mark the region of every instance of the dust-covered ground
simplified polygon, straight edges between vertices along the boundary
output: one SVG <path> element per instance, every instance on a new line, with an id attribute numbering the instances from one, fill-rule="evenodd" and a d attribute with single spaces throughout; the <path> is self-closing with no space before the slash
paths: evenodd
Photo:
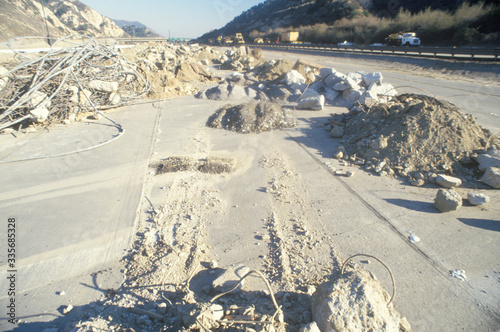
<path id="1" fill-rule="evenodd" d="M 313 312 L 313 303 L 327 295 L 321 292 L 333 283 L 342 305 L 352 308 L 366 300 L 363 282 L 352 273 L 341 274 L 342 265 L 350 255 L 365 253 L 378 258 L 358 259 L 347 267 L 350 272 L 353 267 L 366 269 L 376 274 L 386 291 L 376 290 L 379 295 L 377 310 L 367 306 L 356 308 L 361 318 L 349 320 L 355 324 L 366 323 L 368 317 L 380 318 L 378 308 L 387 308 L 394 276 L 398 290 L 388 314 L 396 324 L 371 326 L 375 330 L 423 330 L 455 331 L 459 330 L 494 331 L 499 323 L 500 268 L 495 254 L 498 250 L 499 192 L 482 186 L 456 189 L 463 198 L 470 192 L 487 193 L 492 202 L 482 207 L 467 206 L 454 213 L 440 214 L 431 206 L 438 187 L 432 184 L 421 188 L 409 186 L 404 178 L 375 176 L 360 169 L 354 160 L 332 159 L 341 141 L 330 136 L 331 113 L 347 113 L 346 108 L 327 106 L 321 111 L 293 111 L 297 126 L 244 134 L 229 130 L 206 127 L 209 118 L 228 106 L 223 102 L 184 98 L 161 102 L 147 178 L 133 243 L 121 262 L 124 278 L 120 287 L 106 290 L 101 299 L 85 307 L 83 313 L 66 316 L 73 321 L 70 330 L 83 331 L 209 331 L 307 331 L 313 321 L 322 318 Z M 392 273 L 380 266 L 379 259 L 386 263 Z M 286 105 L 291 113 L 294 105 Z M 241 285 L 235 283 L 245 276 Z"/>

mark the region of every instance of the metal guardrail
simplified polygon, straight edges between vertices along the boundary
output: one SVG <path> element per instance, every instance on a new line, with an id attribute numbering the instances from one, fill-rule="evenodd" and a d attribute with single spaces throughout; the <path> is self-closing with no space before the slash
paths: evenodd
<path id="1" fill-rule="evenodd" d="M 392 55 L 415 56 L 422 57 L 441 58 L 482 61 L 496 61 L 500 60 L 500 48 L 467 48 L 445 47 L 409 47 L 387 46 L 359 46 L 355 45 L 351 46 L 337 45 L 311 44 L 306 45 L 302 44 L 261 44 L 247 43 L 246 46 L 253 46 L 261 48 L 275 48 L 305 50 L 325 51 L 342 52 L 348 52 L 362 54 L 381 54 Z"/>
<path id="2" fill-rule="evenodd" d="M 246 43 L 244 45 L 262 48 L 277 48 L 286 49 L 307 50 L 356 53 L 361 54 L 377 54 L 411 56 L 435 58 L 442 58 L 463 60 L 488 61 L 500 61 L 500 48 L 470 48 L 448 47 L 425 47 L 379 46 L 367 46 L 355 45 L 351 46 L 341 45 L 319 44 L 268 44 Z M 118 42 L 134 43 L 141 42 L 168 42 L 169 38 L 128 37 L 130 38 L 113 38 Z M 231 44 L 222 46 L 235 46 Z"/>

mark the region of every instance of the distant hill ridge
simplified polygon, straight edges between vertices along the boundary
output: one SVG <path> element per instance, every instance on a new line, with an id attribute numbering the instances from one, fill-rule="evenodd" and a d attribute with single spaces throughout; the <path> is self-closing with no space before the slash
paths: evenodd
<path id="1" fill-rule="evenodd" d="M 221 28 L 207 33 L 200 37 L 200 41 L 214 40 L 219 36 L 233 35 L 238 32 L 243 33 L 247 41 L 257 37 L 267 37 L 273 40 L 283 31 L 292 29 L 300 31 L 303 41 L 336 43 L 348 38 L 361 43 L 381 42 L 388 34 L 404 30 L 415 30 L 426 37 L 429 43 L 436 42 L 443 42 L 447 43 L 483 41 L 488 38 L 499 39 L 500 6 L 498 0 L 365 0 L 268 0 L 249 9 Z"/>
<path id="2" fill-rule="evenodd" d="M 125 20 L 113 19 L 114 22 L 128 34 L 132 36 L 139 37 L 161 37 L 161 35 L 152 30 L 148 27 L 142 23 L 137 21 L 129 21 Z"/>
<path id="3" fill-rule="evenodd" d="M 77 0 L 0 0 L 0 41 L 7 41 L 14 37 L 37 36 L 46 37 L 48 33 L 53 38 L 58 38 L 69 35 L 79 34 L 97 37 L 129 37 L 128 32 L 120 27 L 112 20 L 102 15 L 90 7 Z M 132 22 L 137 26 L 140 24 L 137 34 L 143 32 L 146 36 L 157 35 L 144 25 L 138 22 Z"/>

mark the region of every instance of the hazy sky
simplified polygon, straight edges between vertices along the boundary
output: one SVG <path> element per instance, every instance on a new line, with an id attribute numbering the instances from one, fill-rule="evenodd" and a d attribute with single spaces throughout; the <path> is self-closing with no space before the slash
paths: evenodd
<path id="1" fill-rule="evenodd" d="M 227 23 L 244 11 L 264 1 L 265 0 L 79 0 L 96 10 L 101 14 L 113 19 L 119 19 L 131 21 L 139 21 L 163 36 L 168 38 L 170 30 L 171 37 L 184 37 L 193 38 L 198 37 L 211 30 L 223 27 Z"/>

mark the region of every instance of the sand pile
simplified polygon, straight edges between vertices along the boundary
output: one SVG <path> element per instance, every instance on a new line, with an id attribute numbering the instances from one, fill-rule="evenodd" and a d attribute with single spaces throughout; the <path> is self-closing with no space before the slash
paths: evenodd
<path id="1" fill-rule="evenodd" d="M 297 122 L 289 110 L 285 110 L 279 104 L 268 102 L 251 102 L 235 106 L 231 105 L 226 106 L 220 109 L 209 118 L 207 125 L 213 128 L 220 128 L 241 133 L 259 133 L 281 128 L 290 128 L 296 126 Z"/>

